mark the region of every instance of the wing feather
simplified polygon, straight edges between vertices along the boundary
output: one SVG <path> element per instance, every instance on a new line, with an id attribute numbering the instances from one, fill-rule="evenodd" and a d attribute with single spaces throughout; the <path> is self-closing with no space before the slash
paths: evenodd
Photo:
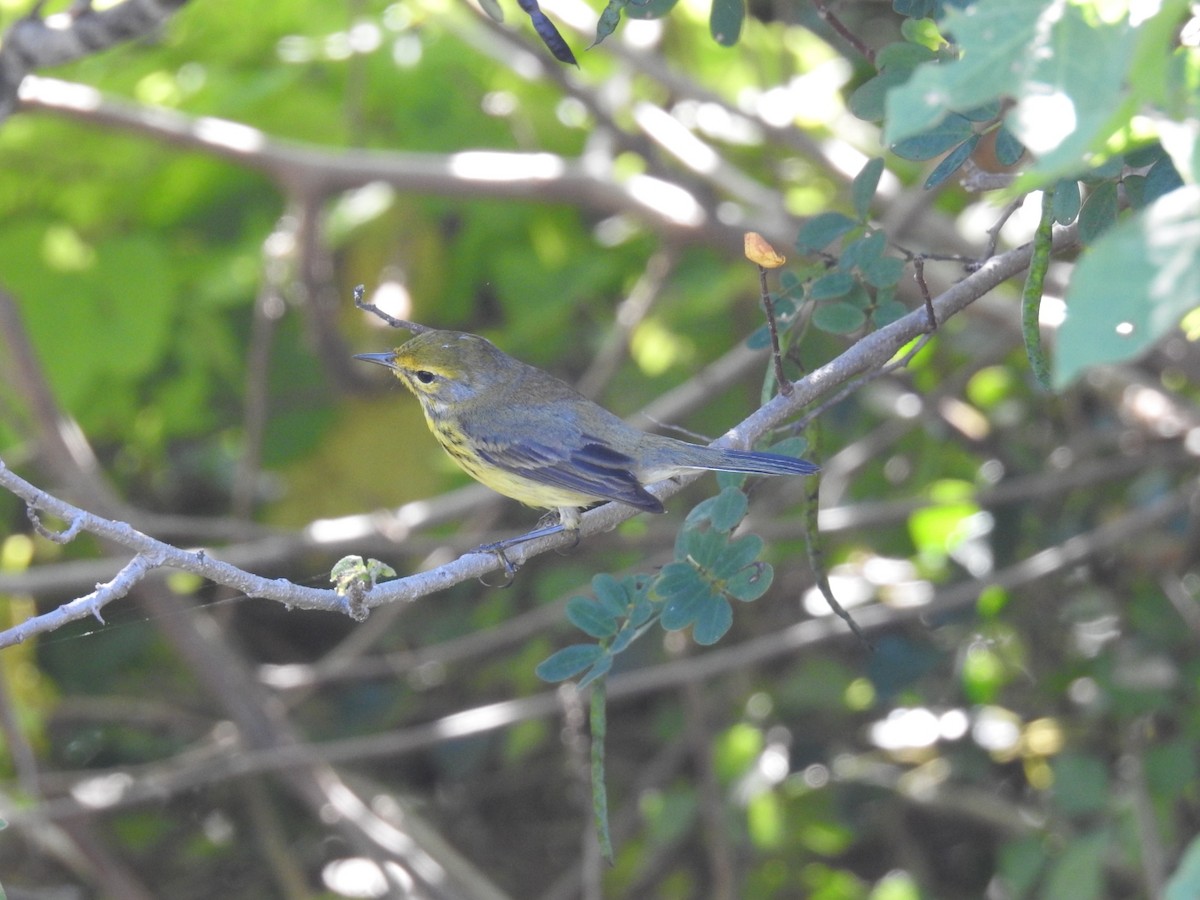
<path id="1" fill-rule="evenodd" d="M 658 513 L 664 510 L 662 502 L 645 490 L 633 472 L 634 459 L 600 442 L 583 436 L 583 440 L 575 450 L 540 442 L 526 442 L 521 445 L 484 440 L 475 448 L 482 458 L 497 467 L 537 482 L 574 491 L 602 500 L 619 501 L 643 510 Z"/>

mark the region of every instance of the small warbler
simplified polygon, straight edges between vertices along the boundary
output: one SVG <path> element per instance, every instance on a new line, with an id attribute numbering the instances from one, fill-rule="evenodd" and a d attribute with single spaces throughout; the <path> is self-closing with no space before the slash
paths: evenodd
<path id="1" fill-rule="evenodd" d="M 558 378 L 509 356 L 483 337 L 461 332 L 429 330 L 388 352 L 358 354 L 355 358 L 386 366 L 419 399 L 428 425 L 443 449 L 471 476 L 497 492 L 533 507 L 557 509 L 562 529 L 575 532 L 580 526 L 580 509 L 602 501 L 617 501 L 648 512 L 661 513 L 665 507 L 644 486 L 690 469 L 719 470 L 765 475 L 808 475 L 820 467 L 806 460 L 774 454 L 705 447 L 639 430 L 582 395 Z"/>

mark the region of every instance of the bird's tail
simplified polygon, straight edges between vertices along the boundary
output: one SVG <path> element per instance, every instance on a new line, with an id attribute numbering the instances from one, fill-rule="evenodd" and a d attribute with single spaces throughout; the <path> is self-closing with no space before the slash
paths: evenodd
<path id="1" fill-rule="evenodd" d="M 806 475 L 819 472 L 820 466 L 803 459 L 765 452 L 724 449 L 713 449 L 712 462 L 703 467 L 715 470 L 764 475 Z"/>

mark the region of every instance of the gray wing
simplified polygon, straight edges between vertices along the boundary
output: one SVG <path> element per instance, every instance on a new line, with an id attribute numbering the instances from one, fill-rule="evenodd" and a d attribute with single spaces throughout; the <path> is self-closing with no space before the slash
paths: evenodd
<path id="1" fill-rule="evenodd" d="M 493 465 L 537 482 L 579 492 L 597 499 L 618 501 L 646 511 L 660 513 L 665 511 L 661 501 L 646 491 L 634 473 L 635 460 L 598 439 L 580 432 L 567 423 L 556 421 L 554 425 L 542 427 L 536 440 L 525 440 L 520 443 L 493 435 L 475 435 L 476 449 L 482 458 Z"/>

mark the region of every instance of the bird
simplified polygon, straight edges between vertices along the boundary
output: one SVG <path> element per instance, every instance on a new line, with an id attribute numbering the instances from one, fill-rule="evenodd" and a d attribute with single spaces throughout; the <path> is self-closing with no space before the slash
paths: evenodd
<path id="1" fill-rule="evenodd" d="M 480 335 L 429 328 L 390 351 L 358 354 L 353 358 L 387 367 L 419 400 L 428 427 L 441 446 L 467 474 L 497 492 L 532 507 L 558 511 L 558 524 L 503 543 L 502 547 L 563 530 L 579 534 L 581 509 L 611 500 L 651 513 L 664 513 L 663 502 L 645 487 L 688 470 L 715 470 L 760 475 L 812 475 L 820 466 L 803 459 L 771 453 L 704 446 L 637 429 L 548 372 L 512 357 Z"/>

